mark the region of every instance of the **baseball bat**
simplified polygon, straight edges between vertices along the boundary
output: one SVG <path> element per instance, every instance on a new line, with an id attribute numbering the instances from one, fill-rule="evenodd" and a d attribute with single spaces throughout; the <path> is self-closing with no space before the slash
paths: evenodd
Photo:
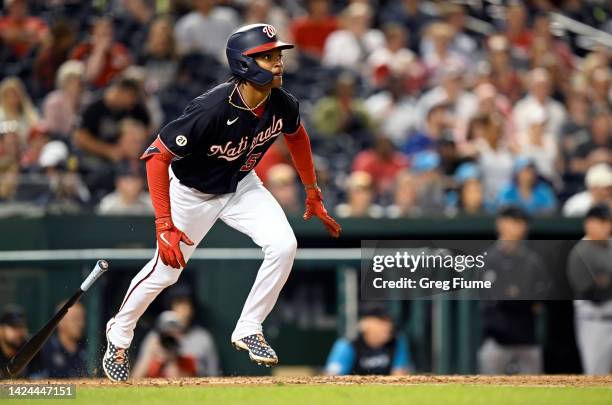
<path id="1" fill-rule="evenodd" d="M 0 378 L 12 378 L 16 377 L 39 351 L 51 335 L 60 321 L 65 315 L 70 307 L 76 303 L 80 298 L 89 288 L 104 272 L 108 270 L 108 262 L 104 260 L 98 260 L 95 267 L 83 282 L 80 287 L 46 324 L 21 347 L 19 351 L 0 369 Z"/>

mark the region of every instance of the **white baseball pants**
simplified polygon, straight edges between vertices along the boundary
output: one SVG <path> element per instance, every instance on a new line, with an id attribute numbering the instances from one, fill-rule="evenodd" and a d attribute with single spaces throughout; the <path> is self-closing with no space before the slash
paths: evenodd
<path id="1" fill-rule="evenodd" d="M 194 243 L 193 247 L 181 243 L 180 248 L 187 262 L 197 246 L 218 219 L 252 238 L 257 245 L 261 246 L 264 253 L 264 260 L 259 269 L 253 286 L 247 298 L 231 339 L 235 341 L 249 335 L 262 332 L 262 323 L 275 305 L 279 294 L 289 275 L 296 252 L 297 241 L 281 207 L 253 171 L 239 182 L 236 192 L 222 195 L 205 194 L 180 184 L 170 169 L 170 194 L 172 219 L 176 227 L 184 232 Z M 107 336 L 111 343 L 119 347 L 126 348 L 130 346 L 136 324 L 149 305 L 162 290 L 176 282 L 182 271 L 163 264 L 157 250 L 155 255 L 133 279 L 118 312 L 107 324 Z"/>

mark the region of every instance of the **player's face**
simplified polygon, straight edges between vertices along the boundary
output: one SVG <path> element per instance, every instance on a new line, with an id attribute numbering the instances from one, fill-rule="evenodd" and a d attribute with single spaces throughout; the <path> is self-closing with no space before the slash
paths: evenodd
<path id="1" fill-rule="evenodd" d="M 256 55 L 254 58 L 257 64 L 262 68 L 271 72 L 274 76 L 274 77 L 271 83 L 271 87 L 278 88 L 282 86 L 283 63 L 282 58 L 282 51 L 279 49 L 276 49 Z"/>

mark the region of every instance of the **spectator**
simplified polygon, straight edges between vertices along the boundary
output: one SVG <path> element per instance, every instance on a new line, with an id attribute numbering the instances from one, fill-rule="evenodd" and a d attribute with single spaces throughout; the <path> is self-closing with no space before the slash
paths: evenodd
<path id="1" fill-rule="evenodd" d="M 296 173 L 292 166 L 282 163 L 271 167 L 268 172 L 266 180 L 264 183 L 266 187 L 276 199 L 286 214 L 296 215 L 300 213 L 302 208 L 298 198 L 299 194 L 299 190 L 296 185 Z"/>
<path id="2" fill-rule="evenodd" d="M 355 217 L 381 218 L 383 214 L 383 208 L 374 203 L 375 193 L 372 176 L 366 172 L 360 171 L 354 171 L 349 177 L 347 181 L 347 203 L 341 203 L 336 208 L 336 213 L 340 218 Z"/>
<path id="3" fill-rule="evenodd" d="M 326 97 L 318 101 L 313 108 L 313 122 L 317 132 L 325 136 L 335 136 L 344 133 L 359 136 L 358 134 L 369 133 L 371 126 L 371 119 L 364 105 L 363 100 L 355 95 L 355 87 L 356 83 L 355 78 L 351 73 L 345 72 L 337 78 L 335 85 L 334 94 Z"/>
<path id="4" fill-rule="evenodd" d="M 416 180 L 409 170 L 402 170 L 397 176 L 395 180 L 394 199 L 393 204 L 387 207 L 386 208 L 386 215 L 390 218 L 396 218 L 417 217 L 421 215 L 422 211 L 418 204 L 417 185 Z"/>
<path id="5" fill-rule="evenodd" d="M 591 103 L 594 108 L 606 110 L 612 109 L 612 89 L 611 85 L 612 81 L 609 67 L 604 65 L 593 70 L 593 71 L 590 77 L 590 84 L 591 90 L 589 93 L 591 97 Z"/>
<path id="6" fill-rule="evenodd" d="M 217 0 L 195 0 L 193 3 L 193 10 L 189 13 L 178 20 L 175 26 L 175 35 L 177 43 L 177 47 L 180 54 L 185 54 L 193 52 L 197 52 L 210 55 L 216 58 L 220 58 L 224 55 L 226 42 L 231 33 L 237 28 L 240 22 L 239 18 L 236 12 L 231 8 L 219 5 L 221 2 Z"/>
<path id="7" fill-rule="evenodd" d="M 400 152 L 396 151 L 393 143 L 387 136 L 379 136 L 376 140 L 374 148 L 365 150 L 360 153 L 354 158 L 352 171 L 362 171 L 368 173 L 372 178 L 376 192 L 379 197 L 385 197 L 391 194 L 397 173 L 408 166 L 408 160 Z"/>
<path id="8" fill-rule="evenodd" d="M 565 78 L 572 69 L 574 64 L 574 56 L 568 44 L 560 39 L 555 38 L 551 29 L 551 19 L 549 13 L 540 12 L 535 15 L 533 23 L 533 40 L 532 49 L 538 47 L 545 49 L 547 53 L 551 54 L 557 64 L 561 78 Z"/>
<path id="9" fill-rule="evenodd" d="M 325 43 L 323 59 L 323 64 L 332 67 L 336 66 L 353 70 L 360 70 L 359 68 L 375 50 L 384 46 L 385 42 L 384 35 L 377 29 L 372 28 L 372 12 L 371 8 L 367 3 L 355 2 L 346 7 L 341 14 L 340 19 L 340 24 L 342 29 L 332 32 L 328 37 Z"/>
<path id="10" fill-rule="evenodd" d="M 144 165 L 140 159 L 139 159 L 145 149 L 148 138 L 148 134 L 146 126 L 141 121 L 131 118 L 124 118 L 119 123 L 119 138 L 117 141 L 117 145 L 120 157 L 120 161 L 127 161 L 133 164 L 134 166 L 143 167 Z"/>
<path id="11" fill-rule="evenodd" d="M 36 200 L 39 204 L 48 208 L 62 211 L 77 212 L 82 208 L 89 203 L 91 196 L 89 190 L 82 180 L 77 170 L 76 163 L 74 158 L 70 158 L 68 149 L 64 143 L 60 141 L 53 141 L 44 145 L 40 152 L 39 165 L 43 171 L 45 176 L 46 190 L 37 196 L 35 192 L 30 198 Z"/>
<path id="12" fill-rule="evenodd" d="M 453 49 L 452 45 L 455 38 L 456 33 L 451 25 L 443 22 L 433 22 L 427 27 L 425 35 L 423 37 L 421 48 L 423 61 L 431 76 L 434 80 L 438 78 L 445 67 L 450 66 L 454 66 L 464 71 L 468 66 L 467 62 L 461 54 Z"/>
<path id="13" fill-rule="evenodd" d="M 370 115 L 377 123 L 383 133 L 387 134 L 397 147 L 404 144 L 410 132 L 416 127 L 415 98 L 411 97 L 405 92 L 404 81 L 400 76 L 390 76 L 387 80 L 387 84 L 386 89 L 371 96 L 366 100 L 364 105 Z"/>
<path id="14" fill-rule="evenodd" d="M 83 62 L 71 60 L 62 64 L 57 73 L 56 84 L 57 89 L 47 95 L 44 100 L 43 105 L 43 117 L 47 130 L 56 137 L 65 141 L 68 143 L 71 135 L 76 126 L 77 114 L 80 111 L 83 93 L 84 75 L 85 68 Z"/>
<path id="15" fill-rule="evenodd" d="M 153 215 L 153 208 L 148 193 L 144 191 L 144 180 L 142 174 L 142 166 L 137 162 L 124 161 L 118 166 L 115 178 L 115 191 L 105 196 L 101 201 L 97 210 L 98 214 L 103 215 Z"/>
<path id="16" fill-rule="evenodd" d="M 384 308 L 372 307 L 363 310 L 359 320 L 359 334 L 355 339 L 351 340 L 344 338 L 337 340 L 332 348 L 327 360 L 325 371 L 327 375 L 406 375 L 411 367 L 409 352 L 405 337 L 396 332 L 391 317 Z"/>
<path id="17" fill-rule="evenodd" d="M 505 10 L 505 17 L 504 21 L 505 25 L 503 33 L 508 40 L 514 52 L 523 59 L 528 59 L 529 51 L 533 42 L 533 33 L 528 29 L 527 11 L 525 6 L 519 1 L 512 1 Z"/>
<path id="18" fill-rule="evenodd" d="M 464 89 L 464 70 L 459 66 L 451 64 L 445 64 L 440 70 L 436 80 L 440 84 L 423 94 L 419 100 L 417 106 L 417 118 L 421 126 L 424 125 L 427 116 L 427 112 L 436 104 L 444 100 L 449 106 L 449 112 L 453 120 L 456 124 L 453 127 L 453 133 L 456 133 L 458 128 L 462 128 L 459 124 L 467 125 L 466 123 L 475 115 L 478 105 L 478 101 L 475 95 L 469 92 Z"/>
<path id="19" fill-rule="evenodd" d="M 504 35 L 494 35 L 489 37 L 486 43 L 487 47 L 487 61 L 490 65 L 490 75 L 491 83 L 513 104 L 519 100 L 523 92 L 523 88 L 520 75 L 517 71 L 528 68 L 524 61 L 514 56 L 512 53 L 509 41 Z"/>
<path id="20" fill-rule="evenodd" d="M 545 279 L 543 264 L 539 256 L 522 243 L 528 232 L 528 214 L 518 207 L 507 207 L 499 212 L 496 223 L 498 241 L 487 252 L 487 269 L 482 278 L 494 280 L 494 296 L 481 301 L 481 309 L 484 340 L 478 353 L 479 372 L 483 374 L 538 374 L 542 372 L 542 350 L 536 339 L 536 320 L 541 308 L 539 304 L 530 300 L 522 300 L 521 297 L 528 297 L 533 288 Z M 498 301 L 490 298 L 507 299 Z"/>
<path id="21" fill-rule="evenodd" d="M 410 168 L 416 179 L 418 202 L 422 215 L 437 216 L 444 214 L 444 209 L 446 205 L 446 187 L 445 180 L 440 168 L 441 160 L 440 155 L 434 151 L 429 150 L 415 154 L 411 162 Z"/>
<path id="22" fill-rule="evenodd" d="M 0 363 L 4 365 L 15 355 L 27 340 L 28 336 L 28 330 L 25 312 L 20 307 L 7 305 L 3 310 L 0 316 Z M 36 368 L 35 364 L 31 363 L 22 370 L 17 377 L 23 377 L 29 375 L 31 368 Z"/>
<path id="23" fill-rule="evenodd" d="M 476 163 L 466 162 L 459 166 L 456 171 L 454 176 L 454 180 L 458 188 L 457 192 L 449 196 L 449 202 L 450 206 L 449 213 L 456 215 L 463 215 L 468 216 L 483 215 L 487 213 L 487 203 L 484 198 L 484 188 L 481 179 L 482 175 Z"/>
<path id="24" fill-rule="evenodd" d="M 539 106 L 533 106 L 532 110 L 526 111 L 524 118 L 525 132 L 518 134 L 518 150 L 520 154 L 533 160 L 539 173 L 550 182 L 555 185 L 557 189 L 561 189 L 560 179 L 557 167 L 558 163 L 558 148 L 557 143 L 553 135 L 546 132 L 546 128 L 547 118 L 545 110 Z"/>
<path id="25" fill-rule="evenodd" d="M 289 18 L 285 10 L 275 4 L 270 0 L 250 0 L 247 4 L 243 12 L 244 20 L 243 24 L 255 24 L 264 22 L 273 26 L 277 31 L 277 35 L 282 38 L 286 38 L 289 37 Z M 282 55 L 285 58 L 290 55 Z"/>
<path id="26" fill-rule="evenodd" d="M 158 17 L 152 22 L 144 48 L 138 59 L 138 64 L 146 69 L 146 90 L 154 93 L 164 89 L 173 82 L 176 76 L 178 68 L 178 60 L 172 22 L 168 17 Z"/>
<path id="27" fill-rule="evenodd" d="M 85 80 L 96 88 L 100 89 L 108 86 L 119 73 L 132 63 L 130 51 L 122 44 L 113 40 L 114 30 L 112 19 L 105 17 L 98 17 L 93 21 L 90 38 L 76 46 L 72 53 L 71 58 L 83 61 L 85 64 Z"/>
<path id="28" fill-rule="evenodd" d="M 306 16 L 297 18 L 292 23 L 290 28 L 295 45 L 301 52 L 315 57 L 318 59 L 322 58 L 326 40 L 331 33 L 338 29 L 338 21 L 330 12 L 330 0 L 308 0 L 307 3 L 308 14 Z"/>
<path id="29" fill-rule="evenodd" d="M 193 377 L 197 375 L 197 367 L 195 359 L 191 357 L 182 355 L 179 350 L 182 341 L 184 337 L 183 333 L 183 329 L 177 314 L 172 311 L 163 311 L 156 321 L 155 334 L 146 344 L 143 344 L 138 361 L 132 374 L 132 378 L 136 379 L 145 377 L 154 378 L 168 378 Z"/>
<path id="30" fill-rule="evenodd" d="M 150 118 L 146 109 L 140 100 L 140 87 L 134 80 L 126 79 L 120 79 L 104 91 L 101 97 L 94 101 L 84 109 L 77 129 L 74 134 L 74 142 L 81 152 L 81 163 L 82 169 L 86 176 L 86 182 L 93 192 L 103 193 L 112 190 L 112 164 L 126 157 L 118 142 L 120 135 L 120 122 L 125 118 L 132 118 L 146 126 L 150 125 Z"/>
<path id="31" fill-rule="evenodd" d="M 505 96 L 499 93 L 495 86 L 490 83 L 482 83 L 475 87 L 474 92 L 477 98 L 477 112 L 473 115 L 475 116 L 479 114 L 495 114 L 501 117 L 504 123 L 503 128 L 503 134 L 513 140 L 515 133 L 515 124 L 513 120 L 512 109 L 512 105 Z M 465 122 L 465 128 L 459 128 L 458 137 L 461 141 L 465 140 L 466 133 L 469 122 Z"/>
<path id="32" fill-rule="evenodd" d="M 422 130 L 418 130 L 410 134 L 408 138 L 403 146 L 402 150 L 406 155 L 411 156 L 422 151 L 434 149 L 438 141 L 450 135 L 452 129 L 453 121 L 450 115 L 450 105 L 445 98 L 441 97 L 436 103 L 432 103 L 426 114 L 425 124 Z"/>
<path id="33" fill-rule="evenodd" d="M 503 136 L 503 124 L 500 114 L 480 114 L 472 119 L 468 128 L 467 139 L 467 143 L 463 147 L 463 154 L 467 157 L 474 158 L 477 162 L 481 173 L 483 173 L 483 182 L 485 197 L 485 201 L 495 201 L 500 189 L 507 184 L 511 180 L 514 157 L 509 144 Z"/>
<path id="34" fill-rule="evenodd" d="M 583 216 L 594 206 L 602 204 L 612 206 L 612 167 L 606 163 L 600 163 L 591 167 L 588 171 L 585 177 L 585 183 L 587 190 L 581 192 L 574 195 L 568 199 L 563 207 L 563 215 L 567 217 L 578 217 Z"/>
<path id="35" fill-rule="evenodd" d="M 21 80 L 16 77 L 6 77 L 0 83 L 0 122 L 9 121 L 17 122 L 18 127 L 17 132 L 22 146 L 25 146 L 26 140 L 30 129 L 37 121 L 39 117 L 38 113 L 26 91 Z"/>
<path id="36" fill-rule="evenodd" d="M 525 119 L 534 108 L 540 107 L 544 109 L 548 118 L 546 129 L 547 132 L 552 134 L 557 140 L 561 132 L 561 128 L 566 119 L 566 113 L 565 109 L 561 103 L 551 98 L 552 85 L 550 75 L 544 68 L 536 68 L 529 73 L 528 82 L 527 84 L 529 91 L 525 97 L 518 101 L 514 109 L 514 121 L 516 122 L 518 131 L 526 131 Z"/>
<path id="37" fill-rule="evenodd" d="M 70 52 L 75 40 L 76 36 L 72 27 L 65 21 L 60 20 L 51 26 L 51 29 L 49 34 L 38 51 L 34 63 L 34 77 L 36 81 L 38 95 L 45 95 L 53 89 L 57 82 L 56 78 L 61 65 L 68 60 Z"/>
<path id="38" fill-rule="evenodd" d="M 444 20 L 453 30 L 454 34 L 452 43 L 450 45 L 450 49 L 453 53 L 461 56 L 462 60 L 466 61 L 473 60 L 478 51 L 478 46 L 475 39 L 466 33 L 466 11 L 464 6 L 460 4 L 446 3 L 441 3 L 440 8 L 440 15 Z M 434 45 L 430 43 L 423 43 L 425 49 L 421 54 L 428 54 L 428 47 L 433 46 Z"/>
<path id="39" fill-rule="evenodd" d="M 20 176 L 19 163 L 21 152 L 19 137 L 17 133 L 18 125 L 16 121 L 5 121 L 0 123 L 0 203 L 12 202 L 16 199 Z"/>
<path id="40" fill-rule="evenodd" d="M 406 31 L 409 35 L 406 41 L 410 49 L 417 53 L 420 39 L 424 29 L 432 20 L 432 13 L 426 10 L 427 5 L 420 1 L 416 0 L 403 0 L 399 1 L 389 1 L 385 3 L 385 6 L 381 13 L 381 19 L 384 23 L 395 22 L 405 27 Z"/>
<path id="41" fill-rule="evenodd" d="M 138 85 L 139 91 L 139 98 L 146 110 L 150 118 L 150 123 L 147 129 L 153 132 L 162 127 L 164 120 L 164 112 L 163 112 L 160 99 L 157 94 L 152 91 L 152 89 L 147 89 L 147 74 L 146 69 L 140 66 L 130 66 L 123 71 L 120 79 L 131 80 Z"/>
<path id="42" fill-rule="evenodd" d="M 519 206 L 531 215 L 549 215 L 554 213 L 557 207 L 557 202 L 555 194 L 550 186 L 539 178 L 539 173 L 533 160 L 526 157 L 518 157 L 514 165 L 512 182 L 501 189 L 495 206 L 500 207 L 511 205 Z"/>
<path id="43" fill-rule="evenodd" d="M 44 121 L 40 121 L 32 127 L 28 136 L 27 143 L 27 147 L 22 152 L 20 158 L 20 165 L 22 170 L 27 171 L 36 171 L 38 168 L 39 157 L 43 147 L 50 141 L 51 137 L 47 126 Z"/>
<path id="44" fill-rule="evenodd" d="M 590 108 L 588 100 L 586 84 L 582 84 L 576 79 L 573 87 L 566 100 L 568 109 L 568 115 L 561 129 L 561 138 L 559 144 L 563 158 L 563 163 L 568 166 L 571 157 L 575 155 L 577 147 L 581 144 L 589 140 L 589 112 Z M 569 172 L 570 168 L 566 166 L 565 170 Z"/>
<path id="45" fill-rule="evenodd" d="M 374 50 L 367 60 L 369 81 L 374 88 L 379 88 L 383 87 L 395 77 L 398 82 L 402 84 L 402 90 L 406 91 L 409 85 L 416 88 L 412 90 L 419 90 L 419 87 L 424 84 L 425 68 L 420 63 L 413 52 L 405 47 L 407 34 L 402 26 L 398 24 L 388 24 L 383 27 L 386 41 L 386 45 L 378 49 Z"/>
<path id="46" fill-rule="evenodd" d="M 3 42 L 10 48 L 13 57 L 16 61 L 27 56 L 30 51 L 40 45 L 48 31 L 47 25 L 42 19 L 28 15 L 28 5 L 26 0 L 5 0 L 4 5 L 6 8 L 6 15 L 0 18 L 0 36 Z"/>
<path id="47" fill-rule="evenodd" d="M 592 115 L 590 123 L 590 135 L 588 140 L 578 145 L 570 161 L 570 168 L 575 173 L 584 173 L 592 166 L 599 163 L 607 163 L 612 164 L 612 117 L 609 110 L 599 110 Z"/>
<path id="48" fill-rule="evenodd" d="M 148 333 L 143 342 L 133 374 L 135 378 L 150 376 L 160 369 L 162 363 L 178 353 L 179 365 L 183 365 L 182 369 L 199 376 L 214 376 L 220 374 L 218 356 L 212 335 L 205 329 L 193 322 L 195 311 L 192 290 L 185 285 L 180 284 L 169 289 L 167 297 L 171 311 L 165 312 L 166 321 L 160 323 L 170 324 L 170 328 L 165 329 L 162 327 Z M 180 337 L 177 342 L 172 339 L 173 334 Z M 163 320 L 163 313 L 159 320 Z M 169 369 L 176 373 L 176 370 Z"/>
<path id="49" fill-rule="evenodd" d="M 13 167 L 19 167 L 22 151 L 20 138 L 18 133 L 19 129 L 19 125 L 17 121 L 0 121 L 0 173 L 4 172 Z"/>
<path id="50" fill-rule="evenodd" d="M 37 377 L 46 378 L 56 378 L 60 379 L 71 378 L 83 378 L 89 376 L 87 365 L 87 349 L 84 338 L 85 318 L 86 313 L 83 304 L 76 302 L 68 311 L 57 327 L 57 332 L 51 336 L 41 350 L 41 371 L 37 373 Z M 56 309 L 57 311 L 66 302 L 61 302 Z"/>
<path id="51" fill-rule="evenodd" d="M 612 219 L 608 205 L 597 205 L 589 209 L 584 220 L 584 227 L 585 235 L 582 241 L 578 242 L 570 253 L 567 270 L 570 284 L 577 299 L 574 302 L 576 336 L 584 373 L 591 375 L 609 375 L 612 371 L 612 265 L 612 243 L 610 239 Z"/>

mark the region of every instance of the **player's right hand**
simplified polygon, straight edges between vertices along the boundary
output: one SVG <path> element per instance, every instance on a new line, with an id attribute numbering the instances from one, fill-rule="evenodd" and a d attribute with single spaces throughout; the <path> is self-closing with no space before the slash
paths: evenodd
<path id="1" fill-rule="evenodd" d="M 181 231 L 175 227 L 170 217 L 165 217 L 155 219 L 157 244 L 158 245 L 159 255 L 163 263 L 174 268 L 180 269 L 187 266 L 180 248 L 180 241 L 190 246 L 194 243 Z"/>

